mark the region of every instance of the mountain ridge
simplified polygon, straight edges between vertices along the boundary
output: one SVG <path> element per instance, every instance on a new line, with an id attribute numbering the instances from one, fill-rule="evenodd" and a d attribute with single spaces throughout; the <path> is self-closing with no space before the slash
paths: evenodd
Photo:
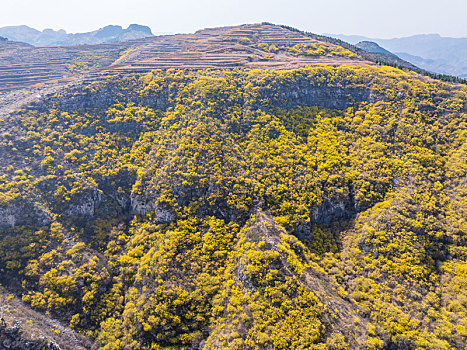
<path id="1" fill-rule="evenodd" d="M 392 55 L 396 56 L 396 55 L 378 45 L 377 43 L 369 41 L 361 41 L 356 44 L 356 46 L 368 52 L 377 53 L 381 53 L 387 55 Z"/>
<path id="2" fill-rule="evenodd" d="M 329 34 L 330 36 L 339 38 L 355 44 L 361 41 L 372 41 L 377 43 L 394 54 L 404 57 L 414 64 L 431 72 L 456 76 L 463 78 L 467 77 L 467 62 L 465 58 L 467 50 L 467 38 L 457 38 L 443 37 L 438 34 L 422 34 L 405 37 L 389 39 L 384 39 L 370 38 L 362 36 L 350 36 L 339 34 Z M 422 60 L 415 58 L 420 56 Z"/>
<path id="3" fill-rule="evenodd" d="M 128 28 L 124 29 L 118 25 L 109 25 L 94 31 L 83 33 L 68 33 L 62 29 L 56 31 L 51 29 L 46 29 L 40 31 L 25 25 L 17 26 L 0 27 L 0 35 L 12 41 L 24 42 L 36 46 L 70 46 L 83 45 L 98 44 L 110 42 L 131 40 L 144 38 L 153 36 L 151 29 L 149 27 L 136 24 L 131 24 Z"/>

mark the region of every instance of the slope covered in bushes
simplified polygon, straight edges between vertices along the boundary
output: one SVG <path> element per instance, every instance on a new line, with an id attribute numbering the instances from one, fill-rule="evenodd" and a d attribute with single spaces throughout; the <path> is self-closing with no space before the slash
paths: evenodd
<path id="1" fill-rule="evenodd" d="M 190 349 L 343 349 L 350 348 L 387 349 L 462 349 L 467 341 L 466 243 L 467 89 L 387 67 L 321 66 L 287 71 L 242 70 L 156 71 L 140 77 L 115 78 L 66 91 L 0 120 L 0 256 L 1 282 L 37 310 L 58 317 L 91 338 L 103 349 Z"/>

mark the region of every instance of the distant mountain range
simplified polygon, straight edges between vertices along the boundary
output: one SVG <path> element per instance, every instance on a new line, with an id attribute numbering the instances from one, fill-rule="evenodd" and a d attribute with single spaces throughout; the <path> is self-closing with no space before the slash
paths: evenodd
<path id="1" fill-rule="evenodd" d="M 0 28 L 0 36 L 10 40 L 24 42 L 36 46 L 64 46 L 90 44 L 99 44 L 109 42 L 125 41 L 153 36 L 151 29 L 146 26 L 135 24 L 131 24 L 127 29 L 123 29 L 120 25 L 110 25 L 91 32 L 71 34 L 62 29 L 56 31 L 52 29 L 47 29 L 40 31 L 25 25 L 17 26 L 9 26 Z"/>
<path id="2" fill-rule="evenodd" d="M 395 54 L 399 57 L 419 67 L 435 73 L 439 73 L 457 76 L 467 79 L 467 38 L 456 38 L 442 37 L 437 34 L 425 34 L 401 38 L 385 39 L 378 39 L 355 35 L 329 34 L 325 34 L 354 44 L 371 41 L 376 43 Z"/>

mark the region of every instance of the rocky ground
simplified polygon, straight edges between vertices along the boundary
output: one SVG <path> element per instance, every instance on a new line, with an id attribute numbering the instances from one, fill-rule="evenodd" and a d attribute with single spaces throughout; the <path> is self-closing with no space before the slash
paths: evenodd
<path id="1" fill-rule="evenodd" d="M 33 310 L 12 294 L 8 293 L 2 288 L 0 291 L 0 349 L 25 350 L 47 349 L 52 350 L 80 350 L 91 349 L 92 343 L 83 336 L 76 333 L 71 329 L 59 321 L 47 316 Z"/>

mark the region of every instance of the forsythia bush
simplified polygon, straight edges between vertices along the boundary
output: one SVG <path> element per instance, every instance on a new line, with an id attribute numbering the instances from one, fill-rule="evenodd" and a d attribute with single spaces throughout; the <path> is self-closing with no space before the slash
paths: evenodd
<path id="1" fill-rule="evenodd" d="M 102 349 L 346 349 L 462 349 L 467 343 L 467 237 L 467 89 L 387 67 L 317 67 L 278 72 L 255 70 L 156 71 L 141 77 L 114 78 L 54 97 L 46 108 L 17 111 L 0 122 L 5 131 L 0 136 L 0 212 L 6 219 L 0 218 L 0 283 L 14 288 L 30 306 L 68 322 L 73 328 L 94 339 Z M 299 46 L 288 49 L 297 55 L 348 54 L 333 47 Z M 263 44 L 259 48 L 273 53 L 277 48 Z M 88 107 L 80 101 L 102 101 Z"/>

